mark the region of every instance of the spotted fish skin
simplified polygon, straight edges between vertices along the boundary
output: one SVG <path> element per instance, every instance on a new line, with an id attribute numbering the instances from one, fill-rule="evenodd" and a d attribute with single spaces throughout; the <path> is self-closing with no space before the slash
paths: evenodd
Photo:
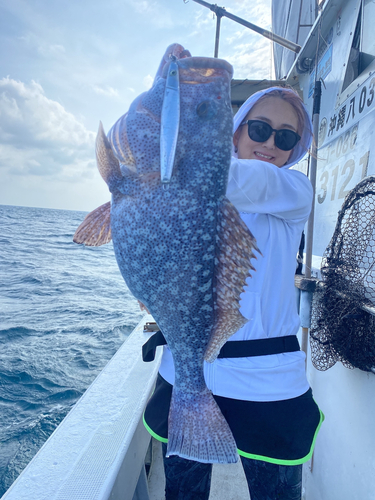
<path id="1" fill-rule="evenodd" d="M 114 250 L 120 270 L 132 294 L 147 307 L 165 336 L 175 363 L 175 378 L 169 418 L 168 453 L 203 462 L 236 462 L 238 458 L 235 442 L 227 423 L 206 386 L 203 373 L 203 364 L 208 344 L 212 346 L 208 359 L 213 362 L 222 344 L 246 321 L 238 311 L 239 296 L 251 267 L 252 249 L 256 247 L 252 236 L 225 195 L 231 155 L 232 135 L 232 114 L 230 98 L 231 65 L 219 59 L 187 57 L 181 46 L 176 47 L 180 84 L 180 124 L 172 176 L 169 184 L 163 185 L 160 178 L 160 125 L 166 78 L 169 66 L 165 58 L 152 88 L 134 101 L 128 112 L 117 121 L 107 136 L 100 127 L 96 147 L 98 167 L 112 194 L 110 219 Z M 241 255 L 233 256 L 237 252 L 224 243 L 232 238 L 232 225 L 237 238 L 246 241 Z M 222 275 L 234 275 L 233 282 L 223 290 Z M 215 343 L 215 334 L 221 329 L 225 335 Z"/>

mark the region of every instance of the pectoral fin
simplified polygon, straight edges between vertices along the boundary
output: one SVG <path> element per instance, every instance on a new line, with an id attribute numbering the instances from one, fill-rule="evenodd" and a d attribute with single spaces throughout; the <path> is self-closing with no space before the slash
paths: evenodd
<path id="1" fill-rule="evenodd" d="M 73 239 L 74 242 L 80 244 L 84 244 L 88 246 L 100 246 L 110 242 L 112 238 L 111 234 L 110 215 L 111 205 L 109 201 L 88 214 L 75 232 Z"/>
<path id="2" fill-rule="evenodd" d="M 248 321 L 243 317 L 239 310 L 240 295 L 244 290 L 247 277 L 251 276 L 250 271 L 255 270 L 251 263 L 251 259 L 256 258 L 253 251 L 259 251 L 255 239 L 241 218 L 238 212 L 228 199 L 224 199 L 219 220 L 218 237 L 218 247 L 217 264 L 215 269 L 216 287 L 216 301 L 215 305 L 216 317 L 214 329 L 205 354 L 205 360 L 212 363 L 217 357 L 221 348 L 228 339 L 232 335 Z"/>

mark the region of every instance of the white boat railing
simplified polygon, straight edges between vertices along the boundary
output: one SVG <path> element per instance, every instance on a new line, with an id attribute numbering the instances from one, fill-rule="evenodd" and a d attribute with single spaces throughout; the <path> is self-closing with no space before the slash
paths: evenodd
<path id="1" fill-rule="evenodd" d="M 157 352 L 154 363 L 144 363 L 141 356 L 142 346 L 152 333 L 143 333 L 143 326 L 146 321 L 152 321 L 152 316 L 146 316 L 140 323 L 46 442 L 37 454 L 1 499 L 4 500 L 148 500 L 148 494 L 145 467 L 145 457 L 151 438 L 143 426 L 142 417 L 145 406 L 152 391 L 160 362 L 161 352 Z"/>

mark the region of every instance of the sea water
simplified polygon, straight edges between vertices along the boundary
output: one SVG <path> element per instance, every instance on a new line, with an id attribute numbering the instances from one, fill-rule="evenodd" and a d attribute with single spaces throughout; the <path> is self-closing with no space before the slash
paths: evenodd
<path id="1" fill-rule="evenodd" d="M 0 493 L 1 497 L 125 340 L 142 316 L 137 303 L 128 290 L 117 267 L 111 243 L 97 248 L 85 247 L 73 243 L 72 236 L 86 214 L 82 212 L 0 205 Z"/>

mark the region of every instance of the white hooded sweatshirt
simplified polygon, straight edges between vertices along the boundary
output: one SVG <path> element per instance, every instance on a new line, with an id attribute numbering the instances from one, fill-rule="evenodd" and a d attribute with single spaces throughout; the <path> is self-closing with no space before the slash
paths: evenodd
<path id="1" fill-rule="evenodd" d="M 240 213 L 241 217 L 253 234 L 262 253 L 253 263 L 256 270 L 248 280 L 244 291 L 241 295 L 240 311 L 249 321 L 227 341 L 260 339 L 296 335 L 300 325 L 297 308 L 294 281 L 296 258 L 303 229 L 311 210 L 313 191 L 308 178 L 299 171 L 288 169 L 303 157 L 311 143 L 313 124 L 305 111 L 305 126 L 301 140 L 294 149 L 286 165 L 280 168 L 270 163 L 257 160 L 242 160 L 233 152 L 228 182 L 227 196 Z M 239 358 L 221 358 L 212 363 L 204 363 L 204 373 L 207 386 L 216 395 L 234 399 L 254 401 L 276 401 L 298 397 L 310 389 L 305 372 L 305 354 L 301 351 L 264 356 Z M 252 95 L 243 105 L 234 118 L 234 132 L 260 97 L 276 88 L 271 88 Z M 161 376 L 170 383 L 174 383 L 174 368 L 172 354 L 165 345 L 160 370 Z"/>

